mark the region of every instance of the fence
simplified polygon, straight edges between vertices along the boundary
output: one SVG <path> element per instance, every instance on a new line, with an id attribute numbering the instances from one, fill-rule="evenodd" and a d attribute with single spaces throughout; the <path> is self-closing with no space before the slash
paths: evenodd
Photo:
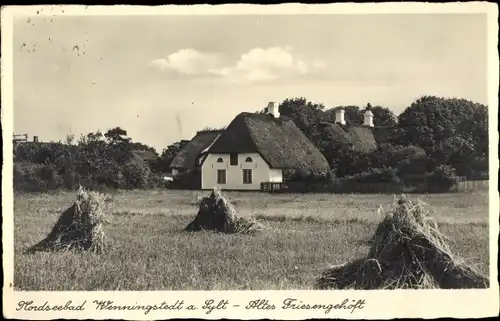
<path id="1" fill-rule="evenodd" d="M 439 187 L 428 184 L 424 182 L 415 186 L 406 186 L 396 183 L 360 183 L 352 181 L 336 181 L 338 182 L 326 183 L 285 182 L 280 183 L 274 182 L 267 182 L 261 183 L 261 191 L 271 193 L 351 193 L 374 194 L 419 193 L 438 192 L 446 192 Z M 476 180 L 474 181 L 462 181 L 458 183 L 455 190 L 458 192 L 468 192 L 488 190 L 489 184 L 489 180 Z"/>
<path id="2" fill-rule="evenodd" d="M 470 191 L 485 191 L 489 190 L 489 180 L 472 180 L 470 181 L 462 181 L 457 184 L 457 191 L 463 192 Z"/>
<path id="3" fill-rule="evenodd" d="M 402 185 L 393 183 L 361 183 L 349 181 L 343 181 L 345 182 L 325 183 L 314 183 L 292 182 L 277 183 L 273 182 L 267 182 L 261 183 L 261 191 L 272 193 L 362 193 L 366 194 L 373 193 L 401 193 L 404 188 Z"/>
<path id="4" fill-rule="evenodd" d="M 28 138 L 28 134 L 13 134 L 13 143 L 23 142 L 27 142 Z"/>

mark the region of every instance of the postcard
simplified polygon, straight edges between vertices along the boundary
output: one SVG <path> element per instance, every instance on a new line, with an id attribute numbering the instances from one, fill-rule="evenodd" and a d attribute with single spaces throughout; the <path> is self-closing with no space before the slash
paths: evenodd
<path id="1" fill-rule="evenodd" d="M 4 6 L 1 11 L 1 89 L 3 153 L 2 186 L 4 295 L 4 317 L 38 320 L 59 319 L 112 319 L 139 320 L 185 318 L 216 319 L 298 319 L 323 318 L 362 319 L 418 318 L 478 318 L 499 314 L 499 287 L 497 279 L 498 194 L 498 6 L 493 3 L 399 3 L 151 6 L 94 6 L 72 5 Z"/>

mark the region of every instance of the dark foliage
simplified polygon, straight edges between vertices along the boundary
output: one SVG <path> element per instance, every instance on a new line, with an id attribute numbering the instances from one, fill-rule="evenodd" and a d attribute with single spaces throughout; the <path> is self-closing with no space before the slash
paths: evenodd
<path id="1" fill-rule="evenodd" d="M 430 184 L 434 189 L 438 189 L 449 190 L 456 186 L 456 184 L 460 181 L 460 177 L 456 175 L 455 169 L 448 165 L 438 165 L 429 175 L 427 179 Z"/>
<path id="2" fill-rule="evenodd" d="M 448 165 L 454 168 L 458 175 L 469 177 L 488 170 L 488 110 L 486 106 L 463 99 L 451 98 L 443 98 L 431 96 L 425 96 L 413 102 L 399 117 L 399 122 L 395 136 L 396 143 L 403 145 L 413 145 L 421 147 L 430 158 L 428 169 L 430 172 L 440 165 Z"/>
<path id="3" fill-rule="evenodd" d="M 412 103 L 398 118 L 389 109 L 379 106 L 372 106 L 369 102 L 364 109 L 357 106 L 342 106 L 326 109 L 322 104 L 309 102 L 304 98 L 285 99 L 280 106 L 280 113 L 293 119 L 296 124 L 321 151 L 331 166 L 337 177 L 341 178 L 371 171 L 378 168 L 393 168 L 404 181 L 422 180 L 439 166 L 447 165 L 454 169 L 456 175 L 473 179 L 477 177 L 484 178 L 488 172 L 488 111 L 486 106 L 463 99 L 425 96 Z M 373 137 L 357 133 L 350 135 L 349 131 L 335 124 L 335 111 L 338 107 L 345 110 L 346 129 L 360 127 L 363 123 L 363 110 L 370 109 L 374 115 Z M 379 147 L 373 150 L 373 138 Z"/>
<path id="4" fill-rule="evenodd" d="M 321 103 L 313 103 L 302 97 L 285 99 L 279 106 L 280 113 L 285 119 L 292 120 L 298 128 L 321 153 L 331 169 L 330 173 L 320 175 L 290 171 L 284 173 L 285 180 L 308 182 L 328 182 L 335 178 L 362 181 L 405 181 L 425 181 L 433 186 L 439 186 L 447 190 L 453 187 L 460 177 L 471 179 L 484 179 L 488 177 L 488 110 L 486 106 L 463 99 L 425 96 L 415 100 L 398 118 L 387 108 L 380 106 L 339 106 L 328 109 Z M 29 192 L 47 191 L 62 188 L 75 189 L 80 183 L 92 189 L 165 187 L 195 189 L 200 188 L 200 168 L 189 168 L 170 184 L 163 179 L 164 174 L 170 172 L 171 163 L 190 142 L 184 140 L 171 144 L 158 155 L 152 147 L 139 142 L 133 142 L 124 129 L 116 127 L 104 133 L 98 132 L 83 135 L 73 144 L 73 137 L 68 137 L 65 143 L 59 142 L 40 143 L 36 142 L 15 143 L 14 152 L 14 190 Z M 290 140 L 272 152 L 294 149 L 294 153 L 303 153 L 306 149 L 297 147 L 296 141 Z M 365 109 L 373 111 L 375 128 L 362 127 Z M 335 111 L 338 107 L 345 109 L 346 127 L 335 124 Z M 220 131 L 207 128 L 199 132 L 200 136 L 214 134 L 204 146 L 212 142 Z M 291 159 L 293 155 L 277 156 L 276 162 Z M 248 116 L 254 121 L 247 126 L 258 128 L 256 121 L 260 118 Z M 243 146 L 242 141 L 237 141 L 236 146 Z M 265 136 L 258 134 L 259 139 Z"/>
<path id="5" fill-rule="evenodd" d="M 386 168 L 378 168 L 372 169 L 366 172 L 359 173 L 351 176 L 347 176 L 342 180 L 349 181 L 354 181 L 360 183 L 400 183 L 400 179 L 396 170 L 392 168 Z"/>
<path id="6" fill-rule="evenodd" d="M 169 186 L 170 188 L 177 189 L 182 189 L 191 190 L 200 189 L 201 187 L 201 171 L 200 169 L 196 169 L 194 170 L 188 171 L 176 176 Z"/>
<path id="7" fill-rule="evenodd" d="M 176 142 L 170 145 L 165 149 L 162 152 L 153 168 L 154 172 L 166 173 L 170 171 L 170 166 L 173 160 L 178 154 L 190 141 L 186 141 L 182 141 Z"/>
<path id="8" fill-rule="evenodd" d="M 126 137 L 126 131 L 118 127 L 108 131 L 103 135 L 100 131 L 81 136 L 76 145 L 61 142 L 39 143 L 23 143 L 15 145 L 14 156 L 14 187 L 16 191 L 33 192 L 41 192 L 63 188 L 68 189 L 76 189 L 80 183 L 92 189 L 121 188 L 145 188 L 150 186 L 151 167 L 141 158 L 134 154 L 133 150 L 155 150 L 143 144 L 132 142 L 130 138 Z"/>

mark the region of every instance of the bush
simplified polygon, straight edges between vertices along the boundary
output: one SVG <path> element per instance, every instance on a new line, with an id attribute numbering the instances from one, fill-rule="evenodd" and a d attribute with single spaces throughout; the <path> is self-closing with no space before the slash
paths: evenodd
<path id="1" fill-rule="evenodd" d="M 79 183 L 80 183 L 81 178 L 80 174 L 73 170 L 66 170 L 63 175 L 64 187 L 69 190 L 73 190 L 77 188 Z"/>
<path id="2" fill-rule="evenodd" d="M 332 182 L 335 178 L 335 173 L 334 171 L 330 171 L 323 173 L 305 173 L 302 171 L 298 170 L 294 172 L 289 174 L 286 180 L 291 182 L 314 183 L 327 183 Z"/>
<path id="3" fill-rule="evenodd" d="M 27 183 L 27 174 L 25 169 L 23 165 L 21 164 L 16 163 L 14 164 L 13 175 L 13 186 L 15 191 L 22 191 L 26 189 Z"/>
<path id="4" fill-rule="evenodd" d="M 14 191 L 35 192 L 45 192 L 57 189 L 63 186 L 63 178 L 57 173 L 52 165 L 47 165 L 27 163 L 15 163 L 14 168 Z"/>
<path id="5" fill-rule="evenodd" d="M 55 166 L 51 164 L 49 164 L 41 167 L 39 171 L 39 178 L 43 181 L 45 185 L 48 190 L 53 190 L 61 188 L 64 184 L 64 180 L 63 179 L 59 173 L 57 173 Z"/>
<path id="6" fill-rule="evenodd" d="M 378 168 L 370 170 L 371 171 L 364 172 L 350 176 L 344 178 L 345 181 L 354 181 L 360 183 L 400 183 L 401 181 L 397 174 L 397 170 L 387 167 L 385 168 Z"/>
<path id="7" fill-rule="evenodd" d="M 103 185 L 108 187 L 117 188 L 121 188 L 128 187 L 127 179 L 125 175 L 117 164 L 113 162 L 113 163 L 109 164 L 106 166 L 102 166 L 99 170 L 93 177 L 93 178 L 98 185 Z"/>
<path id="8" fill-rule="evenodd" d="M 350 149 L 340 149 L 328 156 L 332 159 L 330 166 L 335 169 L 335 176 L 339 178 L 357 174 L 362 172 L 369 171 L 373 167 L 377 167 L 372 164 L 371 154 L 357 151 Z"/>
<path id="9" fill-rule="evenodd" d="M 389 144 L 381 144 L 378 149 L 369 155 L 373 168 L 381 168 L 388 167 L 397 170 L 398 175 L 401 179 L 406 181 L 416 179 L 422 179 L 425 177 L 427 166 L 427 156 L 422 148 L 415 146 L 396 146 Z"/>
<path id="10" fill-rule="evenodd" d="M 150 184 L 149 182 L 150 187 L 155 188 L 168 188 L 171 182 L 167 181 L 164 179 L 164 175 L 158 174 L 153 174 L 155 175 L 151 175 L 150 180 Z"/>
<path id="11" fill-rule="evenodd" d="M 57 174 L 55 170 L 53 165 L 50 164 L 42 166 L 39 170 L 39 175 L 42 180 L 47 181 L 52 181 L 56 179 L 56 176 Z"/>
<path id="12" fill-rule="evenodd" d="M 174 189 L 184 189 L 188 190 L 199 189 L 201 188 L 201 169 L 195 169 L 178 175 L 178 176 L 174 177 L 173 181 L 168 185 L 169 188 Z"/>
<path id="13" fill-rule="evenodd" d="M 125 163 L 122 171 L 125 181 L 127 188 L 145 188 L 149 187 L 149 185 L 151 174 L 151 170 L 148 164 L 140 157 L 134 154 L 130 159 L 130 160 Z"/>
<path id="14" fill-rule="evenodd" d="M 427 177 L 428 182 L 432 184 L 434 189 L 445 190 L 449 190 L 456 186 L 459 181 L 460 181 L 460 177 L 456 175 L 455 169 L 448 165 L 438 165 Z"/>
<path id="15" fill-rule="evenodd" d="M 81 137 L 77 145 L 65 144 L 61 142 L 52 142 L 46 143 L 28 142 L 16 145 L 14 149 L 14 163 L 18 165 L 14 166 L 14 187 L 16 191 L 43 191 L 60 188 L 75 189 L 79 184 L 94 190 L 103 190 L 111 188 L 144 188 L 161 184 L 158 178 L 153 184 L 150 179 L 151 168 L 141 157 L 134 154 L 132 150 L 136 148 L 149 148 L 141 143 L 132 143 L 126 135 L 126 131 L 116 127 L 103 135 L 99 131 Z"/>

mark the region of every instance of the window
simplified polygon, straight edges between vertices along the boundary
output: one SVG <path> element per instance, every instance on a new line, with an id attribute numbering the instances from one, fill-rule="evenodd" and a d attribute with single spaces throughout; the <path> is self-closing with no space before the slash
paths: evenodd
<path id="1" fill-rule="evenodd" d="M 252 158 L 251 157 L 247 157 L 245 161 L 246 162 L 252 162 Z"/>
<path id="2" fill-rule="evenodd" d="M 222 158 L 218 158 L 217 161 L 217 163 L 222 163 L 223 161 L 223 159 Z"/>
<path id="3" fill-rule="evenodd" d="M 226 170 L 217 170 L 217 184 L 226 184 Z"/>
<path id="4" fill-rule="evenodd" d="M 230 156 L 230 165 L 238 165 L 238 154 L 236 153 L 231 153 Z"/>
<path id="5" fill-rule="evenodd" d="M 243 169 L 243 183 L 246 184 L 252 184 L 252 170 L 250 169 Z"/>

